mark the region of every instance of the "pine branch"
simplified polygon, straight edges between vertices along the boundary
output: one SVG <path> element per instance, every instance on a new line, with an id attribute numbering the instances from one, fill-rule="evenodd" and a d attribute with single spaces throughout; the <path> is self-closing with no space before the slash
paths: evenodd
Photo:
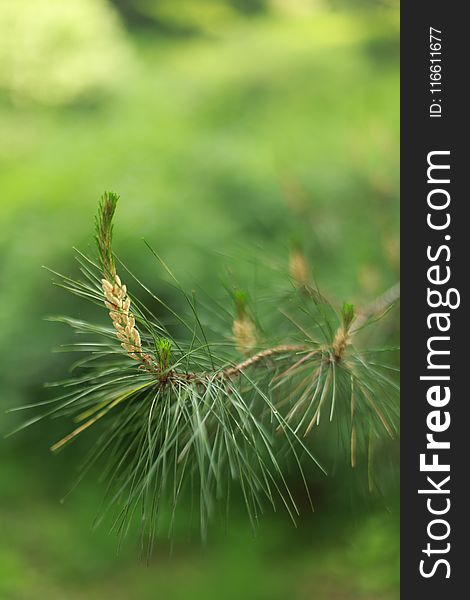
<path id="1" fill-rule="evenodd" d="M 355 323 L 353 330 L 356 331 L 366 324 L 368 320 L 374 317 L 382 315 L 384 313 L 400 299 L 400 282 L 397 282 L 391 287 L 360 311 Z"/>
<path id="2" fill-rule="evenodd" d="M 58 284 L 82 298 L 106 306 L 113 328 L 68 318 L 59 318 L 89 340 L 71 345 L 71 349 L 85 353 L 85 358 L 76 363 L 83 373 L 64 382 L 62 394 L 45 403 L 46 411 L 23 424 L 19 430 L 46 416 L 73 415 L 79 425 L 51 448 L 57 451 L 88 430 L 102 427 L 102 433 L 90 450 L 89 467 L 103 455 L 109 456 L 108 476 L 116 491 L 110 502 L 118 508 L 117 529 L 124 532 L 137 505 L 142 504 L 143 526 L 151 541 L 156 531 L 157 512 L 164 501 L 173 514 L 184 487 L 197 487 L 203 534 L 221 491 L 234 484 L 242 492 L 250 519 L 255 521 L 265 499 L 274 507 L 278 498 L 294 520 L 297 509 L 284 475 L 285 466 L 278 457 L 290 455 L 306 482 L 299 455 L 307 456 L 313 466 L 323 468 L 302 439 L 323 420 L 321 414 L 328 413 L 327 423 L 337 417 L 340 434 L 348 437 L 352 466 L 357 465 L 357 453 L 368 449 L 370 436 L 396 435 L 396 386 L 391 366 L 371 360 L 369 353 L 357 350 L 352 340 L 357 332 L 386 310 L 398 295 L 396 285 L 360 312 L 347 303 L 337 312 L 313 284 L 306 259 L 297 245 L 290 261 L 290 272 L 298 287 L 288 304 L 296 314 L 288 315 L 281 311 L 282 323 L 273 326 L 280 338 L 268 340 L 249 307 L 249 294 L 238 291 L 233 294 L 234 314 L 223 343 L 209 344 L 193 299 L 183 292 L 195 319 L 192 325 L 153 293 L 151 297 L 192 332 L 190 342 L 171 338 L 165 325 L 142 304 L 131 298 L 117 271 L 113 251 L 113 222 L 118 196 L 108 191 L 101 199 L 96 220 L 96 238 L 99 262 L 78 253 L 83 280 L 58 275 Z M 148 294 L 150 290 L 134 278 Z"/>

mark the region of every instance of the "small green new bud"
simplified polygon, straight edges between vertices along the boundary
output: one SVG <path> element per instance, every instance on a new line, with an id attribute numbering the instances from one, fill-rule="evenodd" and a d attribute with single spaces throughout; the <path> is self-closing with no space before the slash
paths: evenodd
<path id="1" fill-rule="evenodd" d="M 348 331 L 353 320 L 355 316 L 354 305 L 350 303 L 344 302 L 342 308 L 341 313 L 344 330 Z"/>
<path id="2" fill-rule="evenodd" d="M 235 290 L 233 294 L 235 305 L 236 314 L 238 318 L 245 317 L 246 315 L 246 311 L 248 300 L 248 293 L 243 290 Z"/>
<path id="3" fill-rule="evenodd" d="M 161 371 L 165 371 L 169 368 L 171 355 L 172 343 L 170 339 L 164 338 L 160 338 L 156 340 L 155 345 L 156 354 L 159 362 L 159 367 Z"/>

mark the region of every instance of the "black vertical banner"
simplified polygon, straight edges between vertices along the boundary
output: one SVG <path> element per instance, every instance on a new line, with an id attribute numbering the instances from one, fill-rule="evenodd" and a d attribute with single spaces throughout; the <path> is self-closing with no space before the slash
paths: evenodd
<path id="1" fill-rule="evenodd" d="M 458 599 L 470 597 L 467 581 L 470 577 L 468 541 L 470 501 L 466 488 L 470 480 L 470 422 L 468 409 L 470 402 L 470 330 L 468 314 L 468 293 L 470 274 L 470 197 L 465 185 L 470 173 L 470 154 L 465 142 L 470 134 L 468 78 L 468 24 L 463 15 L 465 3 L 428 0 L 424 2 L 403 2 L 401 9 L 401 229 L 402 281 L 401 317 L 402 347 L 401 437 L 402 457 L 401 505 L 402 509 L 401 546 L 401 599 L 435 598 Z"/>

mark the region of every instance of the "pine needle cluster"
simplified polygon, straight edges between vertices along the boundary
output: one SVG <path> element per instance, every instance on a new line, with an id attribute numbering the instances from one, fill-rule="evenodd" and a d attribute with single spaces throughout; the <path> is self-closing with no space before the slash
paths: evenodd
<path id="1" fill-rule="evenodd" d="M 320 293 L 311 280 L 306 260 L 297 247 L 290 263 L 292 293 L 277 302 L 276 312 L 282 322 L 273 335 L 261 334 L 249 310 L 249 295 L 238 290 L 232 294 L 233 317 L 224 340 L 209 342 L 192 296 L 186 294 L 190 317 L 178 314 L 127 270 L 128 279 L 182 324 L 188 332 L 187 340 L 175 339 L 164 322 L 128 291 L 117 271 L 113 247 L 113 220 L 119 196 L 107 192 L 100 201 L 96 223 L 97 260 L 77 251 L 82 276 L 80 280 L 57 274 L 57 283 L 71 292 L 106 309 L 109 315 L 108 323 L 94 324 L 73 318 L 59 317 L 87 340 L 71 345 L 71 350 L 85 352 L 78 364 L 80 374 L 61 383 L 61 394 L 43 404 L 44 410 L 23 424 L 22 428 L 46 416 L 71 415 L 77 426 L 51 448 L 56 452 L 88 430 L 98 429 L 84 468 L 84 473 L 97 462 L 102 463 L 108 486 L 108 506 L 113 508 L 115 528 L 123 535 L 137 517 L 150 548 L 159 527 L 159 515 L 164 510 L 174 518 L 180 499 L 189 491 L 197 503 L 201 530 L 204 536 L 211 516 L 221 504 L 227 503 L 233 488 L 242 495 L 250 518 L 254 524 L 267 503 L 275 509 L 281 502 L 294 520 L 298 509 L 288 484 L 286 456 L 294 464 L 305 483 L 310 469 L 324 470 L 313 454 L 307 439 L 314 428 L 337 419 L 341 435 L 349 440 L 351 466 L 356 466 L 358 450 L 367 447 L 369 438 L 397 435 L 397 383 L 392 368 L 376 359 L 374 353 L 356 347 L 357 332 L 377 320 L 397 297 L 396 293 L 357 315 L 353 305 L 345 303 L 338 312 Z M 162 263 L 172 278 L 173 273 Z"/>

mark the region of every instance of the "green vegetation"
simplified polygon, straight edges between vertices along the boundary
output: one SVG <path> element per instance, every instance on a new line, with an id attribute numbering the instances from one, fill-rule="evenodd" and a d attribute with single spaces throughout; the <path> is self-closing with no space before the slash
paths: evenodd
<path id="1" fill-rule="evenodd" d="M 53 287 L 41 264 L 75 276 L 71 246 L 88 251 L 90 220 L 103 187 L 119 190 L 123 198 L 116 220 L 118 257 L 180 314 L 188 311 L 168 276 L 138 237 L 144 237 L 203 305 L 208 295 L 224 307 L 239 288 L 270 289 L 287 271 L 292 238 L 299 239 L 322 290 L 340 306 L 344 299 L 363 307 L 398 280 L 398 22 L 396 12 L 383 7 L 349 13 L 321 11 L 299 16 L 262 12 L 246 17 L 239 13 L 216 31 L 164 37 L 160 30 L 115 27 L 117 44 L 126 50 L 126 65 L 108 67 L 112 85 L 89 85 L 87 93 L 62 94 L 49 103 L 47 94 L 11 93 L 11 87 L 0 80 L 0 167 L 2 171 L 0 210 L 0 324 L 2 405 L 4 409 L 49 399 L 52 393 L 41 384 L 58 379 L 72 363 L 70 355 L 49 350 L 74 340 L 66 327 L 42 320 L 44 316 L 64 313 L 96 321 L 103 312 Z M 347 448 L 336 462 L 326 436 L 313 439 L 312 446 L 328 464 L 329 478 L 313 476 L 314 514 L 304 505 L 297 530 L 282 513 L 264 515 L 254 538 L 236 496 L 227 529 L 214 527 L 203 550 L 190 509 L 177 520 L 173 544 L 161 540 L 148 567 L 138 561 L 137 530 L 115 555 L 117 541 L 105 520 L 94 532 L 90 527 L 105 492 L 92 471 L 61 505 L 59 501 L 77 479 L 76 465 L 85 458 L 93 433 L 55 456 L 46 449 L 71 430 L 66 418 L 41 423 L 2 442 L 0 572 L 0 597 L 8 599 L 194 598 L 301 599 L 390 600 L 398 597 L 397 448 L 392 442 L 371 448 L 373 469 L 369 473 L 363 456 L 356 469 L 349 468 Z M 366 341 L 371 346 L 397 345 L 397 315 L 392 313 Z M 4 434 L 19 425 L 23 417 L 14 412 L 1 419 Z M 255 323 L 267 297 L 248 311 Z M 347 323 L 351 310 L 345 304 L 343 319 Z M 292 472 L 292 487 L 301 486 Z M 74 76 L 81 83 L 81 69 Z"/>

